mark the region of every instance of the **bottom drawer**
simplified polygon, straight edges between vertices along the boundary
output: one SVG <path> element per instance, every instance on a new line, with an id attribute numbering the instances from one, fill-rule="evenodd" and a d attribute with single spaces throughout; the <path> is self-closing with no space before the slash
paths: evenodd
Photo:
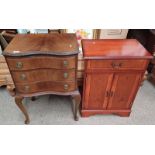
<path id="1" fill-rule="evenodd" d="M 42 92 L 49 91 L 64 92 L 74 91 L 76 88 L 75 82 L 65 82 L 67 83 L 61 82 L 53 82 L 49 81 L 51 82 L 42 82 L 32 83 L 21 85 L 16 85 L 16 89 L 17 89 L 16 91 L 20 93 L 24 93 L 26 94 L 33 93 Z"/>

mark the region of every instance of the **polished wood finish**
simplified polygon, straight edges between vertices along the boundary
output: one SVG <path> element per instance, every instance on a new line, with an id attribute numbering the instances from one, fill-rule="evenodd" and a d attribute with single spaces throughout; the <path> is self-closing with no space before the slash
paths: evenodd
<path id="1" fill-rule="evenodd" d="M 19 34 L 15 36 L 15 37 L 7 47 L 4 52 L 4 55 L 15 56 L 21 56 L 32 55 L 43 54 L 48 55 L 46 54 L 53 55 L 66 55 L 77 54 L 78 52 L 78 46 L 75 34 L 68 34 L 64 33 L 60 34 L 55 33 L 53 34 Z"/>
<path id="2" fill-rule="evenodd" d="M 110 90 L 111 83 L 113 76 L 113 74 L 109 73 L 105 73 L 103 77 L 103 74 L 98 73 L 97 75 L 95 74 L 88 74 L 86 78 L 85 79 L 85 93 L 83 97 L 84 97 L 84 101 L 82 101 L 86 104 L 83 104 L 83 108 L 86 109 L 106 109 L 108 102 L 108 94 Z M 97 89 L 96 90 L 96 86 L 99 86 L 101 87 L 97 87 Z"/>
<path id="3" fill-rule="evenodd" d="M 18 93 L 25 94 L 33 93 L 42 92 L 50 91 L 51 90 L 57 92 L 67 92 L 74 91 L 76 88 L 77 90 L 75 82 L 59 82 L 45 81 L 41 81 L 43 82 L 38 82 L 23 84 L 16 84 L 16 90 Z"/>
<path id="4" fill-rule="evenodd" d="M 149 59 L 153 57 L 151 55 L 137 40 L 133 39 L 116 39 L 118 40 L 112 39 L 111 40 L 105 39 L 95 40 L 90 40 L 84 39 L 86 40 L 82 40 L 84 54 L 84 58 L 87 59 L 108 59 L 129 59 L 138 59 L 140 58 L 145 59 Z"/>
<path id="5" fill-rule="evenodd" d="M 78 121 L 78 117 L 77 113 L 81 98 L 78 90 L 77 81 L 77 61 L 78 47 L 76 39 L 75 34 L 37 34 L 29 35 L 17 35 L 5 50 L 4 54 L 12 76 L 13 80 L 15 84 L 14 95 L 16 99 L 16 103 L 21 110 L 24 114 L 26 118 L 26 123 L 30 122 L 29 121 L 28 115 L 25 109 L 21 103 L 22 97 L 32 97 L 32 101 L 35 96 L 47 94 L 54 94 L 59 95 L 72 96 L 75 102 L 74 113 L 74 119 Z"/>
<path id="6" fill-rule="evenodd" d="M 75 69 L 69 69 L 71 70 L 63 69 L 62 70 L 56 69 L 35 69 L 37 70 L 33 69 L 35 70 L 21 71 L 13 71 L 11 72 L 14 80 L 17 83 L 22 83 L 35 82 L 39 82 L 44 80 L 45 81 L 56 81 L 54 82 L 63 81 L 75 81 L 76 73 Z"/>
<path id="7" fill-rule="evenodd" d="M 139 86 L 141 79 L 141 74 L 139 73 L 121 73 L 116 73 L 114 76 L 113 83 L 110 92 L 109 96 L 110 96 L 109 102 L 107 108 L 108 109 L 110 110 L 115 109 L 120 109 L 120 106 L 123 109 L 130 109 L 132 102 L 135 92 Z"/>
<path id="8" fill-rule="evenodd" d="M 101 68 L 101 69 L 103 68 L 108 70 L 113 69 L 123 70 L 130 69 L 135 70 L 133 69 L 138 70 L 138 69 L 142 70 L 145 69 L 146 65 L 147 62 L 144 60 L 135 60 L 137 61 L 133 60 L 103 60 L 105 61 L 101 60 L 93 60 L 89 61 L 87 65 L 88 65 L 88 68 L 92 69 L 99 68 L 97 69 Z"/>
<path id="9" fill-rule="evenodd" d="M 38 56 L 21 57 L 7 57 L 7 59 L 6 59 L 10 66 L 10 70 L 24 70 L 41 69 L 49 68 L 58 69 L 74 69 L 76 67 L 76 63 L 75 63 L 77 58 L 76 57 L 76 56 L 59 57 L 51 56 L 44 56 L 36 55 Z"/>
<path id="10" fill-rule="evenodd" d="M 91 115 L 100 114 L 116 114 L 120 116 L 129 116 L 131 112 L 132 105 L 133 103 L 139 87 L 143 78 L 145 71 L 149 62 L 152 57 L 136 40 L 115 40 L 117 41 L 111 40 L 83 40 L 82 45 L 84 53 L 85 64 L 84 87 L 83 91 L 82 108 L 81 112 L 83 117 L 86 117 Z"/>

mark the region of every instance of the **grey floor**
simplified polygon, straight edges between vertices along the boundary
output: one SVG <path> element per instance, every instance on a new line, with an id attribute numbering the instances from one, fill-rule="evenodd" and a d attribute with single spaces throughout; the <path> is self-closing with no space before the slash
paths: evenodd
<path id="1" fill-rule="evenodd" d="M 57 125 L 61 124 L 64 125 L 70 125 L 68 124 L 78 125 L 82 124 L 82 125 L 86 124 L 91 125 L 89 124 L 96 125 L 103 125 L 110 124 L 108 125 L 119 124 L 140 124 L 144 125 L 148 124 L 155 124 L 155 88 L 152 84 L 147 81 L 145 81 L 143 86 L 142 86 L 138 92 L 136 99 L 132 108 L 132 112 L 130 116 L 131 117 L 121 117 L 114 115 L 97 115 L 85 118 L 79 118 L 79 121 L 74 121 L 73 119 L 71 101 L 68 97 L 48 96 L 50 95 L 42 96 L 38 97 L 36 101 L 32 101 L 28 98 L 25 99 L 24 102 L 30 116 L 31 121 L 30 124 L 39 125 L 48 125 L 52 124 Z M 14 102 L 14 98 L 11 97 L 5 89 L 3 86 L 1 89 L 0 87 L 0 124 L 3 125 L 16 125 L 24 124 L 23 122 L 24 118 L 22 114 L 16 106 Z"/>

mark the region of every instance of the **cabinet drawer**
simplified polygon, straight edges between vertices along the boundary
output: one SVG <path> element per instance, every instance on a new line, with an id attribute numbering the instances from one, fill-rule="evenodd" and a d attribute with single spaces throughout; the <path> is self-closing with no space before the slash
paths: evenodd
<path id="1" fill-rule="evenodd" d="M 57 57 L 49 56 L 34 56 L 36 57 L 30 56 L 32 57 L 17 58 L 19 57 L 13 58 L 8 57 L 7 60 L 10 70 L 27 70 L 36 69 L 47 68 L 64 69 L 69 69 L 76 68 L 76 56 Z"/>
<path id="2" fill-rule="evenodd" d="M 16 84 L 16 86 L 17 92 L 26 94 L 33 93 L 42 92 L 49 91 L 64 92 L 74 91 L 76 88 L 75 82 L 54 82 L 50 81 L 46 82 L 45 81 L 43 82 L 30 83 L 19 85 L 21 84 Z"/>
<path id="3" fill-rule="evenodd" d="M 138 69 L 142 70 L 145 69 L 147 62 L 147 60 L 89 60 L 87 66 L 88 69 Z"/>
<path id="4" fill-rule="evenodd" d="M 37 70 L 21 71 L 12 71 L 12 75 L 15 82 L 18 83 L 34 82 L 47 81 L 63 81 L 61 82 L 70 81 L 75 81 L 75 69 L 62 70 L 54 69 L 37 69 Z"/>

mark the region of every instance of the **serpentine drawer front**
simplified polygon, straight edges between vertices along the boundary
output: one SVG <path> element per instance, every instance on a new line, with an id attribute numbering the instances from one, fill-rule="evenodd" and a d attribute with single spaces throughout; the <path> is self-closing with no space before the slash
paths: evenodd
<path id="1" fill-rule="evenodd" d="M 57 57 L 51 56 L 31 56 L 27 57 L 29 56 L 20 58 L 16 57 L 12 58 L 7 58 L 7 61 L 10 67 L 10 70 L 22 70 L 39 69 L 49 68 L 58 69 L 69 69 L 76 68 L 76 56 L 67 56 L 63 57 L 61 56 Z"/>
<path id="2" fill-rule="evenodd" d="M 78 107 L 80 103 L 80 94 L 78 90 L 77 83 L 77 59 L 79 51 L 77 42 L 75 34 L 67 34 L 36 34 L 16 35 L 16 36 L 7 47 L 4 52 L 5 58 L 10 70 L 15 86 L 14 94 L 16 103 L 25 115 L 26 119 L 25 123 L 29 123 L 29 117 L 24 107 L 21 102 L 24 97 L 33 97 L 39 95 L 48 94 L 67 95 L 71 95 L 74 100 L 75 98 L 76 104 L 74 114 L 74 119 L 78 121 L 77 110 L 78 112 Z"/>
<path id="3" fill-rule="evenodd" d="M 67 81 L 71 81 L 75 82 L 76 73 L 75 69 L 61 69 L 63 70 L 57 69 L 36 69 L 34 70 L 18 71 L 12 71 L 12 75 L 14 79 L 15 82 L 18 83 L 36 82 L 45 81 L 53 81 L 57 82 L 61 81 L 65 82 Z"/>
<path id="4" fill-rule="evenodd" d="M 99 114 L 117 114 L 121 116 L 129 116 L 131 111 L 132 104 L 139 88 L 144 75 L 146 69 L 149 62 L 152 57 L 141 44 L 137 41 L 133 39 L 125 40 L 103 40 L 82 40 L 82 46 L 84 54 L 85 64 L 85 68 L 84 83 L 82 105 L 82 116 L 85 117 L 90 115 Z"/>
<path id="5" fill-rule="evenodd" d="M 40 92 L 47 91 L 45 92 L 49 91 L 53 90 L 51 91 L 63 92 L 67 92 L 74 91 L 76 88 L 75 82 L 56 82 L 48 81 L 45 81 L 41 82 L 36 82 L 32 83 L 18 84 L 16 86 L 18 94 L 19 93 L 23 94 L 36 93 L 42 91 Z"/>

